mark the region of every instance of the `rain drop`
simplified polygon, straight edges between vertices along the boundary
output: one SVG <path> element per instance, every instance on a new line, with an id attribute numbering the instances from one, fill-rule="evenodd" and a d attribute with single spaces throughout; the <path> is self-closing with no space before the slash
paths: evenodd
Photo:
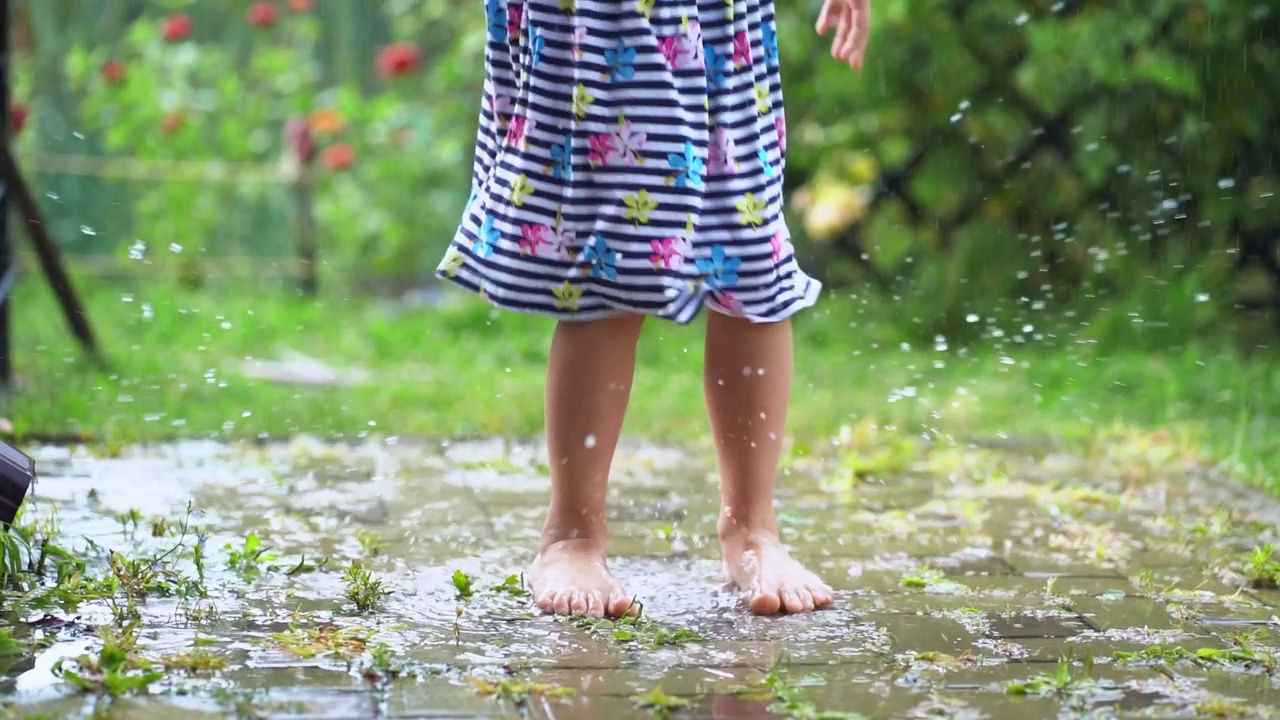
<path id="1" fill-rule="evenodd" d="M 584 446 L 589 449 L 594 448 L 597 442 L 596 436 L 593 434 L 588 434 L 584 441 Z"/>

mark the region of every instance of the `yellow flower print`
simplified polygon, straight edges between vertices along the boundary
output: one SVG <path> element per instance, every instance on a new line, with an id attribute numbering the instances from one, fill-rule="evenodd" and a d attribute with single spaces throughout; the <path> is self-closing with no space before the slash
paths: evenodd
<path id="1" fill-rule="evenodd" d="M 769 86 L 758 82 L 755 86 L 756 106 L 760 115 L 767 115 L 771 110 L 770 97 L 769 99 L 770 90 Z"/>
<path id="2" fill-rule="evenodd" d="M 758 199 L 751 193 L 746 193 L 745 196 L 736 203 L 736 207 L 740 211 L 739 220 L 742 225 L 750 225 L 757 228 L 763 224 L 762 212 L 766 209 L 766 204 L 762 201 Z"/>
<path id="3" fill-rule="evenodd" d="M 464 258 L 462 254 L 455 245 L 450 245 L 447 250 L 439 268 L 447 276 L 452 278 L 456 276 L 457 272 L 463 264 Z"/>
<path id="4" fill-rule="evenodd" d="M 727 16 L 729 20 L 733 20 L 735 17 L 735 0 L 725 0 L 727 7 Z"/>
<path id="5" fill-rule="evenodd" d="M 647 190 L 641 188 L 637 193 L 623 197 L 627 209 L 623 212 L 623 218 L 634 220 L 636 227 L 649 222 L 649 214 L 658 207 L 659 203 L 649 197 Z"/>
<path id="6" fill-rule="evenodd" d="M 576 312 L 579 308 L 579 301 L 583 294 L 583 290 L 574 288 L 567 279 L 562 285 L 553 289 L 553 293 L 556 299 L 554 304 L 556 308 Z"/>
<path id="7" fill-rule="evenodd" d="M 576 116 L 580 118 L 585 118 L 587 114 L 587 108 L 594 102 L 594 98 L 590 92 L 584 84 L 580 83 L 575 88 L 573 100 L 573 110 Z"/>
<path id="8" fill-rule="evenodd" d="M 576 14 L 576 0 L 560 0 L 559 7 L 561 11 L 567 14 Z"/>
<path id="9" fill-rule="evenodd" d="M 526 174 L 521 174 L 517 179 L 510 192 L 509 199 L 512 205 L 516 207 L 521 207 L 528 196 L 533 194 L 534 189 Z"/>
<path id="10" fill-rule="evenodd" d="M 637 12 L 647 18 L 649 18 L 652 11 L 656 4 L 656 0 L 637 0 L 636 5 Z"/>

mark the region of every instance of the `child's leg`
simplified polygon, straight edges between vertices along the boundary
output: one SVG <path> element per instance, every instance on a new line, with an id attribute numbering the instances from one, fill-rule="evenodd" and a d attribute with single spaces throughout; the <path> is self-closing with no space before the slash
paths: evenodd
<path id="1" fill-rule="evenodd" d="M 611 462 L 621 430 L 633 379 L 636 343 L 644 319 L 638 315 L 615 319 L 585 322 L 560 322 L 552 342 L 546 385 L 546 430 L 552 486 L 551 502 L 540 543 L 540 551 L 528 574 L 535 603 L 544 611 L 562 614 L 586 614 L 598 617 L 623 615 L 632 602 L 607 570 L 605 502 Z"/>
<path id="2" fill-rule="evenodd" d="M 792 338 L 790 321 L 762 325 L 712 312 L 708 316 L 704 371 L 704 390 L 718 457 L 721 480 L 722 508 L 718 527 L 727 571 L 732 582 L 749 593 L 750 610 L 762 614 L 808 611 L 832 602 L 832 589 L 793 559 L 782 546 L 773 509 L 773 487 L 781 451 L 792 376 Z"/>

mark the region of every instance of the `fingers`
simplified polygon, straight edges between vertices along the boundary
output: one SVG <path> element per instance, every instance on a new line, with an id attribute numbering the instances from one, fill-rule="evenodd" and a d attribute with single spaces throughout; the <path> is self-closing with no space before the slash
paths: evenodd
<path id="1" fill-rule="evenodd" d="M 825 0 L 816 24 L 816 29 L 819 35 L 825 35 L 834 28 L 836 32 L 832 40 L 831 53 L 833 58 L 848 63 L 853 69 L 861 69 L 869 39 L 871 16 L 870 5 L 872 0 Z"/>
<path id="2" fill-rule="evenodd" d="M 816 30 L 819 35 L 825 35 L 830 28 L 830 17 L 832 2 L 834 0 L 826 0 L 821 9 L 816 25 Z"/>
<path id="3" fill-rule="evenodd" d="M 854 69 L 862 69 L 865 55 L 869 40 L 871 21 L 871 0 L 855 0 L 855 8 L 854 17 L 855 29 L 853 34 L 854 40 L 848 58 L 851 65 Z"/>

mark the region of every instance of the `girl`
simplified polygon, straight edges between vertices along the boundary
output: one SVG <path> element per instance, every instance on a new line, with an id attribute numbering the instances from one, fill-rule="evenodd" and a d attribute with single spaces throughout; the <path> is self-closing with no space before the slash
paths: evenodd
<path id="1" fill-rule="evenodd" d="M 547 613 L 622 616 L 633 603 L 606 567 L 605 501 L 609 470 L 629 398 L 637 339 L 646 315 L 689 323 L 703 306 L 709 307 L 705 343 L 704 387 L 721 477 L 719 532 L 727 574 L 757 614 L 810 611 L 832 602 L 832 589 L 790 557 L 780 540 L 771 502 L 792 378 L 791 314 L 815 304 L 821 286 L 798 267 L 782 214 L 785 137 L 774 0 L 487 0 L 486 76 L 471 200 L 437 273 L 501 307 L 559 318 L 552 342 L 546 386 L 546 429 L 553 492 L 538 554 L 527 575 L 536 605 Z M 820 35 L 835 30 L 832 56 L 860 69 L 868 36 L 870 0 L 826 0 L 816 27 Z"/>

